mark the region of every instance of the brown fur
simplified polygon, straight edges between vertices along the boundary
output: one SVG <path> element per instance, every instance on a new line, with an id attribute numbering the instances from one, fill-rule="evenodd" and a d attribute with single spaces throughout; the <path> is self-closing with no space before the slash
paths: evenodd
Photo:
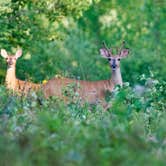
<path id="1" fill-rule="evenodd" d="M 54 78 L 50 80 L 45 84 L 43 86 L 43 91 L 46 98 L 50 97 L 51 96 L 57 96 L 61 98 L 65 98 L 65 96 L 63 94 L 63 90 L 64 88 L 73 84 L 74 84 L 74 91 L 79 93 L 79 95 L 82 99 L 84 101 L 88 102 L 92 104 L 97 102 L 99 101 L 103 101 L 105 96 L 105 92 L 108 91 L 112 91 L 114 87 L 114 86 L 110 80 L 106 80 L 91 82 L 89 81 L 77 80 L 66 78 Z"/>

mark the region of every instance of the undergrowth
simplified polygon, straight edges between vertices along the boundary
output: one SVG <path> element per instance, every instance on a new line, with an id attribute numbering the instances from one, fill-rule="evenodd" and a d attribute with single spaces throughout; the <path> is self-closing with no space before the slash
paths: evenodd
<path id="1" fill-rule="evenodd" d="M 56 97 L 46 100 L 41 95 L 31 94 L 25 98 L 14 95 L 7 91 L 4 86 L 0 86 L 0 165 L 7 166 L 37 165 L 41 166 L 50 165 L 98 165 L 102 166 L 119 165 L 164 165 L 166 156 L 166 91 L 166 83 L 157 81 L 152 78 L 145 78 L 142 93 L 137 93 L 127 82 L 123 88 L 117 87 L 116 88 L 108 102 L 112 105 L 110 109 L 106 111 L 99 105 L 91 107 L 88 103 L 81 105 L 79 101 L 72 98 L 67 104 Z"/>

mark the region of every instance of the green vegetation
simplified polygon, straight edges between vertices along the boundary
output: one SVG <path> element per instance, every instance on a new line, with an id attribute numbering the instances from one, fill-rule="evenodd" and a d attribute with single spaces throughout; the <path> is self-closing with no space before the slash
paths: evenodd
<path id="1" fill-rule="evenodd" d="M 164 1 L 138 0 L 132 1 L 116 0 L 86 0 L 82 1 L 78 0 L 27 0 L 0 0 L 0 48 L 5 48 L 8 52 L 15 53 L 16 49 L 20 47 L 23 49 L 23 57 L 18 60 L 17 67 L 17 77 L 24 80 L 30 80 L 34 82 L 41 82 L 49 79 L 55 76 L 56 74 L 73 78 L 88 80 L 95 80 L 108 79 L 110 76 L 110 68 L 107 61 L 99 55 L 99 49 L 102 45 L 102 40 L 112 46 L 119 46 L 124 39 L 131 51 L 130 56 L 121 62 L 121 67 L 123 79 L 125 83 L 123 88 L 116 87 L 115 91 L 109 95 L 107 100 L 113 106 L 107 111 L 103 111 L 101 105 L 91 106 L 87 103 L 82 106 L 76 94 L 74 101 L 72 96 L 68 103 L 65 103 L 56 97 L 45 100 L 41 94 L 30 94 L 26 97 L 17 96 L 6 90 L 4 83 L 6 71 L 6 65 L 4 59 L 0 57 L 0 161 L 0 165 L 8 166 L 37 165 L 106 165 L 165 165 L 166 151 L 166 70 L 165 46 L 166 44 L 165 31 L 165 5 Z M 142 88 L 138 91 L 136 87 Z"/>

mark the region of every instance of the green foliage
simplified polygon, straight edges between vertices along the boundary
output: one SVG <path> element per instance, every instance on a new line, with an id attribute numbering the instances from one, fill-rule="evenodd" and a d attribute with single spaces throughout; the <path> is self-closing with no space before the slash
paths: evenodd
<path id="1" fill-rule="evenodd" d="M 165 7 L 164 2 L 154 1 L 146 1 L 142 0 L 136 1 L 125 1 L 121 0 L 117 1 L 112 1 L 104 0 L 97 4 L 93 6 L 85 12 L 84 17 L 81 17 L 79 23 L 80 27 L 84 27 L 91 37 L 93 35 L 100 44 L 104 40 L 112 46 L 116 45 L 117 47 L 125 39 L 127 45 L 130 49 L 130 58 L 126 59 L 122 67 L 123 71 L 124 71 L 123 76 L 128 82 L 132 83 L 138 82 L 138 76 L 143 73 L 147 74 L 149 70 L 153 70 L 158 77 L 164 79 L 165 68 L 163 67 L 166 63 L 166 59 L 164 54 L 166 41 L 164 35 L 164 29 L 165 25 L 164 16 Z M 91 31 L 88 30 L 91 29 Z"/>
<path id="2" fill-rule="evenodd" d="M 93 108 L 86 104 L 81 106 L 79 103 L 73 103 L 73 95 L 71 95 L 71 100 L 66 106 L 59 98 L 54 98 L 47 100 L 33 94 L 30 95 L 26 98 L 11 95 L 6 93 L 6 89 L 4 87 L 0 87 L 1 94 L 0 98 L 1 100 L 0 107 L 2 108 L 0 112 L 0 133 L 0 165 L 20 165 L 24 164 L 31 165 L 86 165 L 133 165 L 144 165 L 144 163 L 151 165 L 162 165 L 165 163 L 166 151 L 165 141 L 166 123 L 165 119 L 166 117 L 166 99 L 162 96 L 165 96 L 165 82 L 157 82 L 157 80 L 147 85 L 150 78 L 145 78 L 145 84 L 146 88 L 143 95 L 138 94 L 127 84 L 122 88 L 117 87 L 110 102 L 112 106 L 108 111 L 104 112 L 99 105 Z"/>
<path id="3" fill-rule="evenodd" d="M 110 68 L 107 61 L 99 56 L 99 48 L 101 48 L 103 39 L 110 46 L 119 46 L 124 39 L 126 42 L 126 47 L 130 47 L 130 55 L 120 63 L 124 82 L 130 82 L 125 84 L 123 88 L 116 87 L 115 91 L 107 96 L 107 100 L 111 106 L 109 110 L 104 112 L 101 105 L 91 106 L 86 102 L 83 106 L 80 101 L 79 94 L 73 93 L 73 85 L 64 88 L 64 95 L 69 96 L 69 100 L 66 104 L 55 96 L 46 101 L 41 94 L 30 94 L 26 97 L 21 97 L 8 92 L 2 84 L 0 87 L 0 165 L 71 165 L 102 165 L 106 166 L 115 165 L 165 165 L 166 151 L 166 91 L 166 85 L 165 81 L 166 69 L 165 47 L 166 43 L 165 32 L 165 5 L 164 1 L 138 0 L 133 1 L 115 0 L 40 0 L 0 0 L 0 49 L 4 48 L 10 53 L 14 53 L 20 46 L 23 50 L 23 57 L 18 60 L 17 65 L 17 77 L 24 80 L 30 80 L 36 82 L 41 82 L 57 75 L 72 77 L 85 80 L 98 80 L 110 78 Z M 6 66 L 2 57 L 0 59 L 0 83 L 4 84 L 6 70 Z"/>
<path id="4" fill-rule="evenodd" d="M 14 53 L 17 47 L 22 47 L 24 56 L 18 61 L 17 70 L 17 76 L 22 79 L 31 79 L 36 82 L 40 82 L 45 79 L 51 78 L 56 74 L 78 77 L 82 79 L 94 80 L 105 79 L 109 77 L 110 73 L 110 69 L 106 61 L 101 59 L 98 51 L 101 46 L 104 39 L 110 45 L 119 46 L 124 39 L 126 42 L 126 46 L 130 48 L 130 56 L 122 62 L 122 73 L 124 79 L 134 85 L 138 80 L 140 74 L 147 74 L 151 69 L 159 79 L 165 80 L 166 71 L 164 67 L 166 63 L 166 59 L 164 54 L 166 41 L 164 35 L 165 23 L 164 16 L 165 6 L 159 1 L 123 1 L 121 0 L 117 1 L 97 0 L 93 1 L 87 0 L 83 1 L 54 1 L 50 0 L 44 1 L 23 1 L 25 0 L 6 1 L 2 0 L 0 8 L 0 25 L 1 29 L 0 38 L 0 47 L 5 48 L 10 52 Z M 5 75 L 5 65 L 0 66 L 0 79 L 2 83 Z M 29 68 L 31 65 L 31 71 Z"/>

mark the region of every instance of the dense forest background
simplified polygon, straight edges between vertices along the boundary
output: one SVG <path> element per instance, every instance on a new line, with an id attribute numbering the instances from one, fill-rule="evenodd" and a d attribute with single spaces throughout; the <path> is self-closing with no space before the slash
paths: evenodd
<path id="1" fill-rule="evenodd" d="M 41 82 L 50 78 L 58 74 L 71 77 L 79 77 L 86 80 L 95 80 L 106 79 L 110 77 L 110 69 L 107 63 L 99 54 L 99 50 L 102 46 L 103 40 L 110 46 L 119 46 L 124 39 L 126 42 L 126 46 L 130 48 L 131 52 L 129 57 L 122 62 L 122 73 L 124 80 L 133 84 L 139 81 L 139 77 L 143 74 L 148 74 L 151 70 L 158 79 L 165 79 L 166 72 L 165 63 L 166 65 L 165 50 L 166 41 L 165 36 L 165 15 L 164 11 L 165 9 L 163 1 L 143 1 L 128 1 L 88 0 L 82 1 L 76 0 L 72 1 L 68 0 L 64 1 L 42 0 L 38 1 L 10 0 L 1 0 L 0 5 L 0 25 L 1 29 L 0 38 L 0 47 L 5 49 L 11 53 L 15 53 L 16 49 L 20 46 L 23 50 L 23 58 L 18 60 L 17 69 L 17 77 L 23 79 L 31 79 L 36 82 Z M 3 83 L 6 71 L 6 67 L 3 59 L 1 57 L 0 76 L 1 83 Z"/>
<path id="2" fill-rule="evenodd" d="M 5 166 L 10 165 L 68 165 L 72 166 L 77 165 L 101 165 L 105 166 L 114 165 L 165 165 L 166 151 L 166 82 L 166 58 L 165 54 L 166 50 L 166 25 L 165 21 L 166 5 L 165 0 L 61 0 L 0 0 L 0 49 L 5 48 L 10 54 L 15 54 L 17 49 L 22 48 L 23 52 L 23 56 L 18 59 L 16 72 L 19 79 L 40 83 L 57 75 L 73 78 L 87 80 L 98 80 L 111 78 L 111 71 L 108 62 L 99 54 L 99 50 L 102 46 L 103 40 L 110 46 L 120 46 L 122 41 L 126 40 L 126 45 L 130 50 L 129 56 L 121 62 L 121 66 L 122 76 L 125 83 L 123 88 L 117 88 L 109 101 L 113 105 L 106 113 L 99 104 L 92 109 L 88 104 L 82 105 L 71 97 L 71 101 L 67 104 L 56 98 L 46 100 L 41 96 L 42 105 L 38 100 L 36 95 L 20 98 L 20 96 L 14 95 L 7 91 L 4 85 L 7 66 L 4 59 L 0 56 L 0 164 Z M 137 91 L 136 87 L 142 88 Z M 137 92 L 142 89 L 142 92 Z"/>

